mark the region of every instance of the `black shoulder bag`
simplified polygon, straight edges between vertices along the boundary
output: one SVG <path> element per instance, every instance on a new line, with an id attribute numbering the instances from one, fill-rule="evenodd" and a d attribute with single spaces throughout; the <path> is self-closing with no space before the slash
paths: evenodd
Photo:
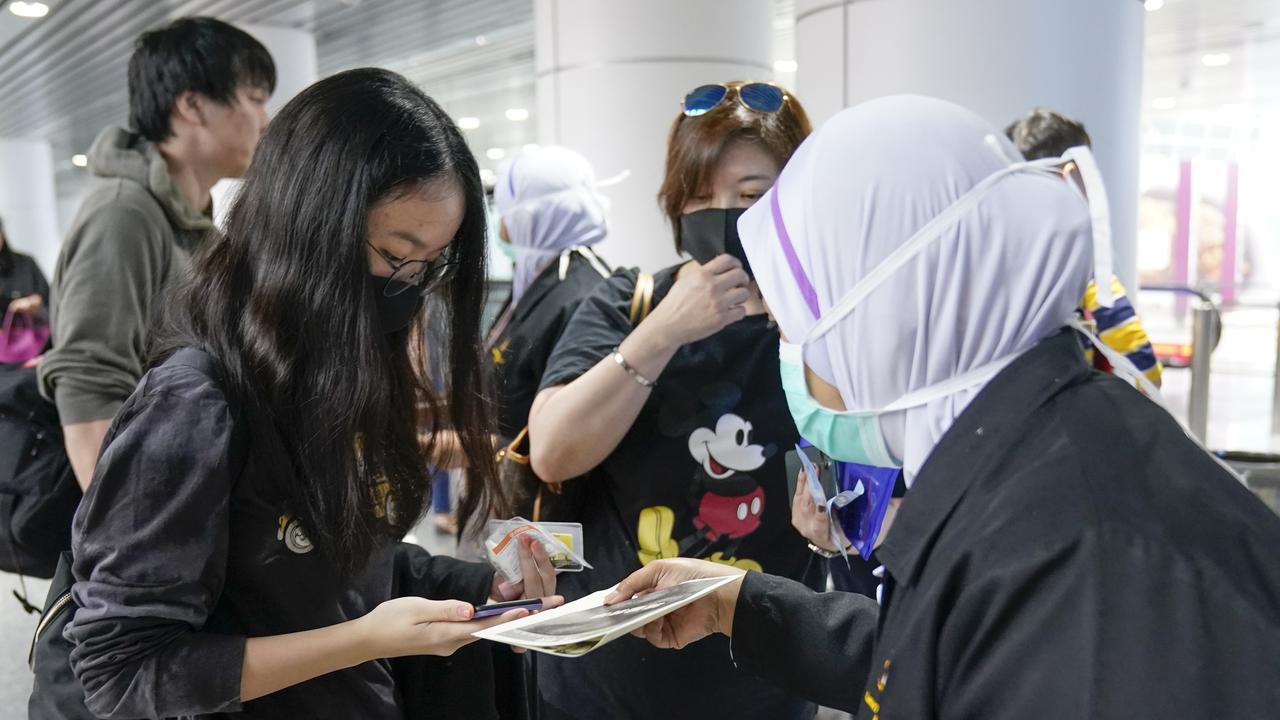
<path id="1" fill-rule="evenodd" d="M 69 549 L 72 519 L 82 495 L 65 451 L 60 421 L 55 405 L 39 395 L 37 369 L 0 364 L 0 570 L 23 576 L 49 578 L 54 575 L 60 553 Z M 40 611 L 24 597 L 14 592 L 26 610 L 33 613 Z"/>

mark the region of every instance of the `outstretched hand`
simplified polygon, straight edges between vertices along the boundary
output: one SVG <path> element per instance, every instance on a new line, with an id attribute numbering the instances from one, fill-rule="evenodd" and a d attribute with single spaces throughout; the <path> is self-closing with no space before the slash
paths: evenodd
<path id="1" fill-rule="evenodd" d="M 678 558 L 653 561 L 622 581 L 614 592 L 605 600 L 606 606 L 690 580 L 731 576 L 737 576 L 740 580 L 724 585 L 713 592 L 636 630 L 632 634 L 647 640 L 656 647 L 667 649 L 679 649 L 717 632 L 731 637 L 734 611 L 745 571 L 734 567 L 695 559 Z"/>

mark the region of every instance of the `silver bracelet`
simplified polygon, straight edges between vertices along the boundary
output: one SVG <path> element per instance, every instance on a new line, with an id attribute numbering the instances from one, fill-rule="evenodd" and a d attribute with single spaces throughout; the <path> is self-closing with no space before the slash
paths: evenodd
<path id="1" fill-rule="evenodd" d="M 650 388 L 656 385 L 654 381 L 646 377 L 631 366 L 622 355 L 618 348 L 615 348 L 612 354 L 612 359 L 638 383 L 646 388 Z"/>

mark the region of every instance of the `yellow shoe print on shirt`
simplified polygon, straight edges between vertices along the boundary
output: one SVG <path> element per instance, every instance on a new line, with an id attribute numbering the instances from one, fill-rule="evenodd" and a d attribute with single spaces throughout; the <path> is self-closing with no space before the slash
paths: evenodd
<path id="1" fill-rule="evenodd" d="M 654 506 L 642 509 L 639 515 L 637 537 L 639 549 L 638 556 L 642 565 L 646 565 L 654 560 L 679 556 L 679 545 L 672 537 L 674 526 L 674 512 L 667 506 Z"/>
<path id="2" fill-rule="evenodd" d="M 722 552 L 717 552 L 704 559 L 711 562 L 722 564 L 749 571 L 763 572 L 762 565 L 756 561 L 745 558 L 725 558 Z"/>

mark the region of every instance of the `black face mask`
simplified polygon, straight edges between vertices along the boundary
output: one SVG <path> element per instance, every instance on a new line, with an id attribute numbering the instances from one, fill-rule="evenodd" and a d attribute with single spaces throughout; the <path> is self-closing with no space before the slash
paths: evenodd
<path id="1" fill-rule="evenodd" d="M 720 254 L 728 254 L 738 259 L 749 276 L 754 277 L 739 238 L 737 228 L 737 221 L 746 210 L 742 208 L 719 209 L 712 208 L 685 214 L 680 217 L 680 232 L 683 249 L 697 261 L 704 264 Z"/>
<path id="2" fill-rule="evenodd" d="M 379 322 L 384 334 L 390 334 L 404 329 L 409 326 L 423 304 L 423 298 L 417 287 L 404 287 L 401 292 L 390 297 L 385 294 L 389 278 L 369 274 L 369 280 L 375 299 Z M 405 284 L 397 281 L 390 281 L 393 290 Z"/>

